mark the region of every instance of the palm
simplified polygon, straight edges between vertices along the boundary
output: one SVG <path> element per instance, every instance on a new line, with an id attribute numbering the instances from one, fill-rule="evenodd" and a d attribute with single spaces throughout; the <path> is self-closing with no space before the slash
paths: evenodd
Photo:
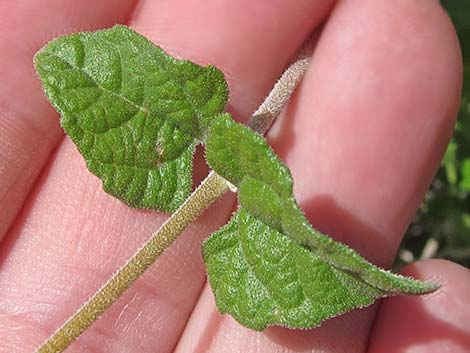
<path id="1" fill-rule="evenodd" d="M 301 43 L 330 14 L 333 5 L 328 1 L 240 1 L 234 2 L 140 1 L 134 12 L 134 1 L 65 1 L 44 0 L 0 4 L 6 29 L 0 41 L 2 102 L 0 106 L 1 172 L 0 183 L 0 236 L 6 235 L 0 247 L 0 352 L 31 352 L 125 261 L 164 220 L 164 214 L 131 210 L 101 191 L 100 182 L 87 171 L 83 161 L 69 139 L 63 139 L 56 115 L 43 96 L 31 64 L 32 54 L 56 34 L 104 27 L 125 22 L 172 53 L 203 64 L 213 63 L 225 72 L 231 88 L 230 110 L 241 119 L 246 119 L 262 99 Z M 436 2 L 415 3 L 403 1 L 351 1 L 337 3 L 319 39 L 310 70 L 298 92 L 268 136 L 272 145 L 293 171 L 298 198 L 315 226 L 358 249 L 364 256 L 381 266 L 390 264 L 401 237 L 435 171 L 451 133 L 458 100 L 461 77 L 458 45 L 450 23 Z M 320 329 L 297 332 L 273 327 L 260 334 L 243 328 L 228 317 L 218 316 L 207 284 L 200 254 L 200 240 L 227 220 L 235 200 L 227 195 L 205 214 L 107 313 L 70 348 L 76 352 L 168 352 L 176 347 L 176 352 L 283 352 L 323 350 L 329 352 L 402 352 L 412 346 L 426 347 L 426 352 L 439 352 L 450 345 L 452 352 L 466 352 L 470 346 L 468 326 L 470 311 L 462 304 L 470 286 L 469 272 L 453 263 L 433 261 L 415 265 L 407 271 L 421 278 L 435 277 L 445 285 L 440 294 L 422 298 L 396 297 L 383 302 L 376 320 L 377 307 L 356 311 L 329 321 Z"/>

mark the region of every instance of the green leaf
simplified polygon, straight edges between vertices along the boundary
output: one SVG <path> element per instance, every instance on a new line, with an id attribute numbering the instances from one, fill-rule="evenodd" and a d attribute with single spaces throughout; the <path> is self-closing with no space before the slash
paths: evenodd
<path id="1" fill-rule="evenodd" d="M 227 115 L 213 124 L 207 140 L 206 155 L 209 164 L 214 170 L 239 188 L 239 198 L 240 208 L 228 225 L 212 235 L 202 246 L 209 279 L 219 308 L 223 313 L 229 313 L 245 326 L 259 331 L 273 324 L 294 328 L 305 328 L 317 326 L 323 321 L 352 309 L 370 305 L 377 298 L 400 293 L 419 294 L 434 291 L 438 286 L 391 273 L 374 266 L 344 244 L 336 242 L 312 228 L 301 211 L 292 194 L 292 179 L 288 170 L 279 160 L 263 138 L 242 125 L 235 123 Z"/>
<path id="2" fill-rule="evenodd" d="M 142 36 L 124 26 L 116 26 L 110 29 L 87 33 L 68 35 L 52 41 L 35 56 L 35 65 L 48 98 L 62 116 L 61 123 L 86 160 L 88 168 L 103 181 L 103 189 L 132 207 L 173 211 L 188 197 L 191 186 L 192 156 L 196 145 L 203 141 L 211 124 L 224 109 L 227 99 L 227 87 L 222 73 L 213 66 L 202 67 L 188 61 L 177 61 Z"/>
<path id="3" fill-rule="evenodd" d="M 457 159 L 457 152 L 458 146 L 455 141 L 451 141 L 448 146 L 441 164 L 444 168 L 448 183 L 451 185 L 456 185 L 458 180 Z"/>
<path id="4" fill-rule="evenodd" d="M 292 328 L 304 328 L 317 326 L 324 320 L 338 315 L 353 308 L 362 307 L 370 304 L 380 296 L 380 291 L 365 283 L 357 280 L 353 274 L 336 269 L 310 251 L 287 238 L 241 208 L 235 215 L 229 224 L 216 233 L 204 243 L 204 253 L 210 281 L 219 310 L 223 313 L 229 313 L 243 325 L 256 330 L 263 330 L 266 326 L 275 324 Z"/>
<path id="5" fill-rule="evenodd" d="M 470 158 L 467 158 L 462 161 L 461 168 L 461 175 L 460 188 L 465 191 L 470 191 Z"/>

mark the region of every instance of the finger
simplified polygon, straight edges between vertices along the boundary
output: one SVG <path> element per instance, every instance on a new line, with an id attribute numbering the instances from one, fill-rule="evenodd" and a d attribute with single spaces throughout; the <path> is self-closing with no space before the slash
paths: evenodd
<path id="1" fill-rule="evenodd" d="M 85 168 L 85 164 L 68 139 L 60 147 L 48 172 L 36 189 L 37 194 L 22 214 L 22 218 L 10 234 L 3 252 L 4 263 L 0 279 L 0 306 L 11 315 L 21 316 L 20 320 L 35 321 L 44 336 L 61 323 L 123 263 L 162 222 L 165 217 L 161 214 L 131 210 L 102 192 L 100 183 Z M 327 2 L 299 2 L 298 6 L 292 7 L 290 2 L 240 1 L 221 6 L 216 2 L 200 2 L 198 6 L 191 2 L 145 2 L 138 6 L 132 23 L 134 27 L 153 38 L 165 38 L 165 46 L 178 55 L 204 63 L 213 63 L 227 71 L 231 89 L 246 93 L 241 97 L 230 97 L 231 105 L 235 111 L 251 112 L 253 102 L 247 103 L 248 95 L 255 94 L 259 98 L 266 94 L 266 82 L 273 83 L 285 64 L 328 10 Z M 205 279 L 200 252 L 200 240 L 227 218 L 233 204 L 233 198 L 221 201 L 170 248 L 152 269 L 90 330 L 83 335 L 73 349 L 93 350 L 154 352 L 157 346 L 159 352 L 170 351 L 174 346 L 198 296 Z M 245 71 L 252 65 L 256 68 L 267 66 L 266 73 L 250 69 L 251 76 L 247 77 Z M 189 33 L 193 36 L 191 41 L 184 42 L 180 37 Z M 250 50 L 261 49 L 259 55 L 252 56 Z M 186 30 L 179 32 L 173 26 L 180 26 Z M 213 20 L 200 21 L 202 15 Z M 236 25 L 236 33 L 229 28 Z M 313 12 L 315 16 L 304 16 Z M 258 16 L 264 11 L 266 16 Z"/>
<path id="2" fill-rule="evenodd" d="M 32 57 L 35 52 L 55 35 L 110 25 L 117 22 L 124 22 L 135 0 L 116 1 L 108 0 L 97 3 L 89 0 L 77 2 L 72 0 L 59 1 L 44 0 L 40 1 L 4 1 L 0 3 L 0 11 L 2 15 L 2 35 L 0 39 L 0 78 L 0 151 L 0 241 L 12 223 L 37 177 L 43 168 L 53 149 L 62 135 L 56 114 L 47 102 L 40 88 L 39 82 L 33 68 Z"/>
<path id="3" fill-rule="evenodd" d="M 136 18 L 132 22 L 132 26 L 171 53 L 183 58 L 189 59 L 203 65 L 210 63 L 220 68 L 228 81 L 230 94 L 229 108 L 240 120 L 247 121 L 269 91 L 276 79 L 280 76 L 289 60 L 315 27 L 324 19 L 334 1 L 297 1 L 295 6 L 284 0 L 253 2 L 248 0 L 207 4 L 202 7 L 200 2 L 179 0 L 154 5 L 150 11 L 148 1 L 142 1 L 136 11 Z"/>
<path id="4" fill-rule="evenodd" d="M 360 0 L 339 2 L 328 19 L 312 58 L 311 66 L 300 88 L 281 118 L 269 133 L 275 149 L 291 168 L 294 179 L 294 191 L 308 217 L 317 228 L 356 249 L 367 258 L 380 265 L 389 264 L 406 225 L 414 212 L 437 167 L 451 133 L 458 104 L 461 71 L 458 45 L 452 25 L 437 1 L 418 2 Z M 190 321 L 182 338 L 190 345 L 182 347 L 180 352 L 197 350 L 199 342 L 212 342 L 207 352 L 235 352 L 247 350 L 261 352 L 320 351 L 331 352 L 361 352 L 365 350 L 373 312 L 369 310 L 355 311 L 326 322 L 318 329 L 299 331 L 274 328 L 258 333 L 242 328 L 227 316 L 217 322 L 210 314 L 215 312 L 211 304 L 200 302 L 198 312 L 205 313 L 206 323 L 218 322 L 206 334 L 200 320 Z"/>
<path id="5" fill-rule="evenodd" d="M 403 235 L 438 167 L 453 130 L 460 97 L 462 71 L 459 44 L 452 24 L 438 1 L 413 3 L 406 0 L 378 2 L 369 0 L 340 3 L 323 33 L 302 89 L 284 120 L 279 121 L 275 144 L 290 166 L 296 181 L 295 191 L 307 215 L 319 229 L 352 246 L 369 259 L 383 266 L 390 264 Z M 292 141 L 285 141 L 288 136 L 296 136 Z"/>
<path id="6" fill-rule="evenodd" d="M 468 295 L 470 291 L 470 274 L 469 270 L 454 263 L 440 260 L 431 260 L 433 261 L 420 262 L 407 267 L 402 273 L 425 280 L 431 280 L 441 283 L 442 287 L 436 292 L 430 295 L 417 297 L 409 296 L 394 297 L 383 300 L 372 333 L 368 349 L 369 353 L 381 352 L 382 353 L 415 352 L 438 353 L 442 352 L 465 353 L 470 352 L 470 308 L 468 304 Z"/>

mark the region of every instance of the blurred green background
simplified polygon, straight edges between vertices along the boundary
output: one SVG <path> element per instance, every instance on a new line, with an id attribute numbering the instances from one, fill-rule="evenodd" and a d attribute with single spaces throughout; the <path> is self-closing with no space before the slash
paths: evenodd
<path id="1" fill-rule="evenodd" d="M 436 177 L 404 239 L 395 265 L 400 265 L 420 259 L 435 258 L 445 258 L 459 263 L 470 268 L 470 0 L 442 0 L 441 2 L 448 12 L 453 21 L 458 33 L 462 49 L 464 64 L 464 81 L 460 111 L 454 134 Z"/>

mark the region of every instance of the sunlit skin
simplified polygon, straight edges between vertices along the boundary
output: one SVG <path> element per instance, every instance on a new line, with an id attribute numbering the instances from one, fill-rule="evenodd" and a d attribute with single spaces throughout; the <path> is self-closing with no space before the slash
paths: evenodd
<path id="1" fill-rule="evenodd" d="M 231 88 L 229 110 L 241 121 L 247 121 L 305 38 L 324 22 L 305 80 L 268 135 L 271 144 L 291 169 L 295 180 L 295 193 L 311 222 L 320 230 L 348 244 L 379 266 L 389 266 L 405 231 L 435 173 L 451 134 L 458 108 L 462 74 L 459 46 L 452 24 L 437 1 L 386 0 L 304 1 L 286 1 L 155 1 L 30 0 L 1 2 L 2 26 L 0 50 L 0 239 L 0 352 L 32 352 L 158 228 L 167 215 L 130 209 L 103 192 L 99 180 L 86 170 L 85 163 L 69 139 L 63 137 L 56 114 L 44 97 L 32 65 L 32 55 L 45 43 L 60 34 L 108 27 L 117 22 L 128 24 L 174 55 L 204 64 L 213 63 L 224 72 Z M 271 327 L 261 334 L 244 328 L 229 317 L 218 315 L 206 280 L 200 250 L 200 241 L 227 220 L 236 200 L 228 194 L 207 211 L 107 313 L 70 348 L 69 352 L 305 352 L 309 351 L 391 353 L 414 352 L 468 352 L 470 348 L 470 307 L 468 303 L 470 275 L 467 269 L 449 262 L 433 260 L 412 265 L 402 271 L 419 279 L 438 281 L 444 285 L 437 293 L 421 297 L 392 297 L 368 309 L 354 311 L 326 322 L 320 329 L 299 331 Z"/>

